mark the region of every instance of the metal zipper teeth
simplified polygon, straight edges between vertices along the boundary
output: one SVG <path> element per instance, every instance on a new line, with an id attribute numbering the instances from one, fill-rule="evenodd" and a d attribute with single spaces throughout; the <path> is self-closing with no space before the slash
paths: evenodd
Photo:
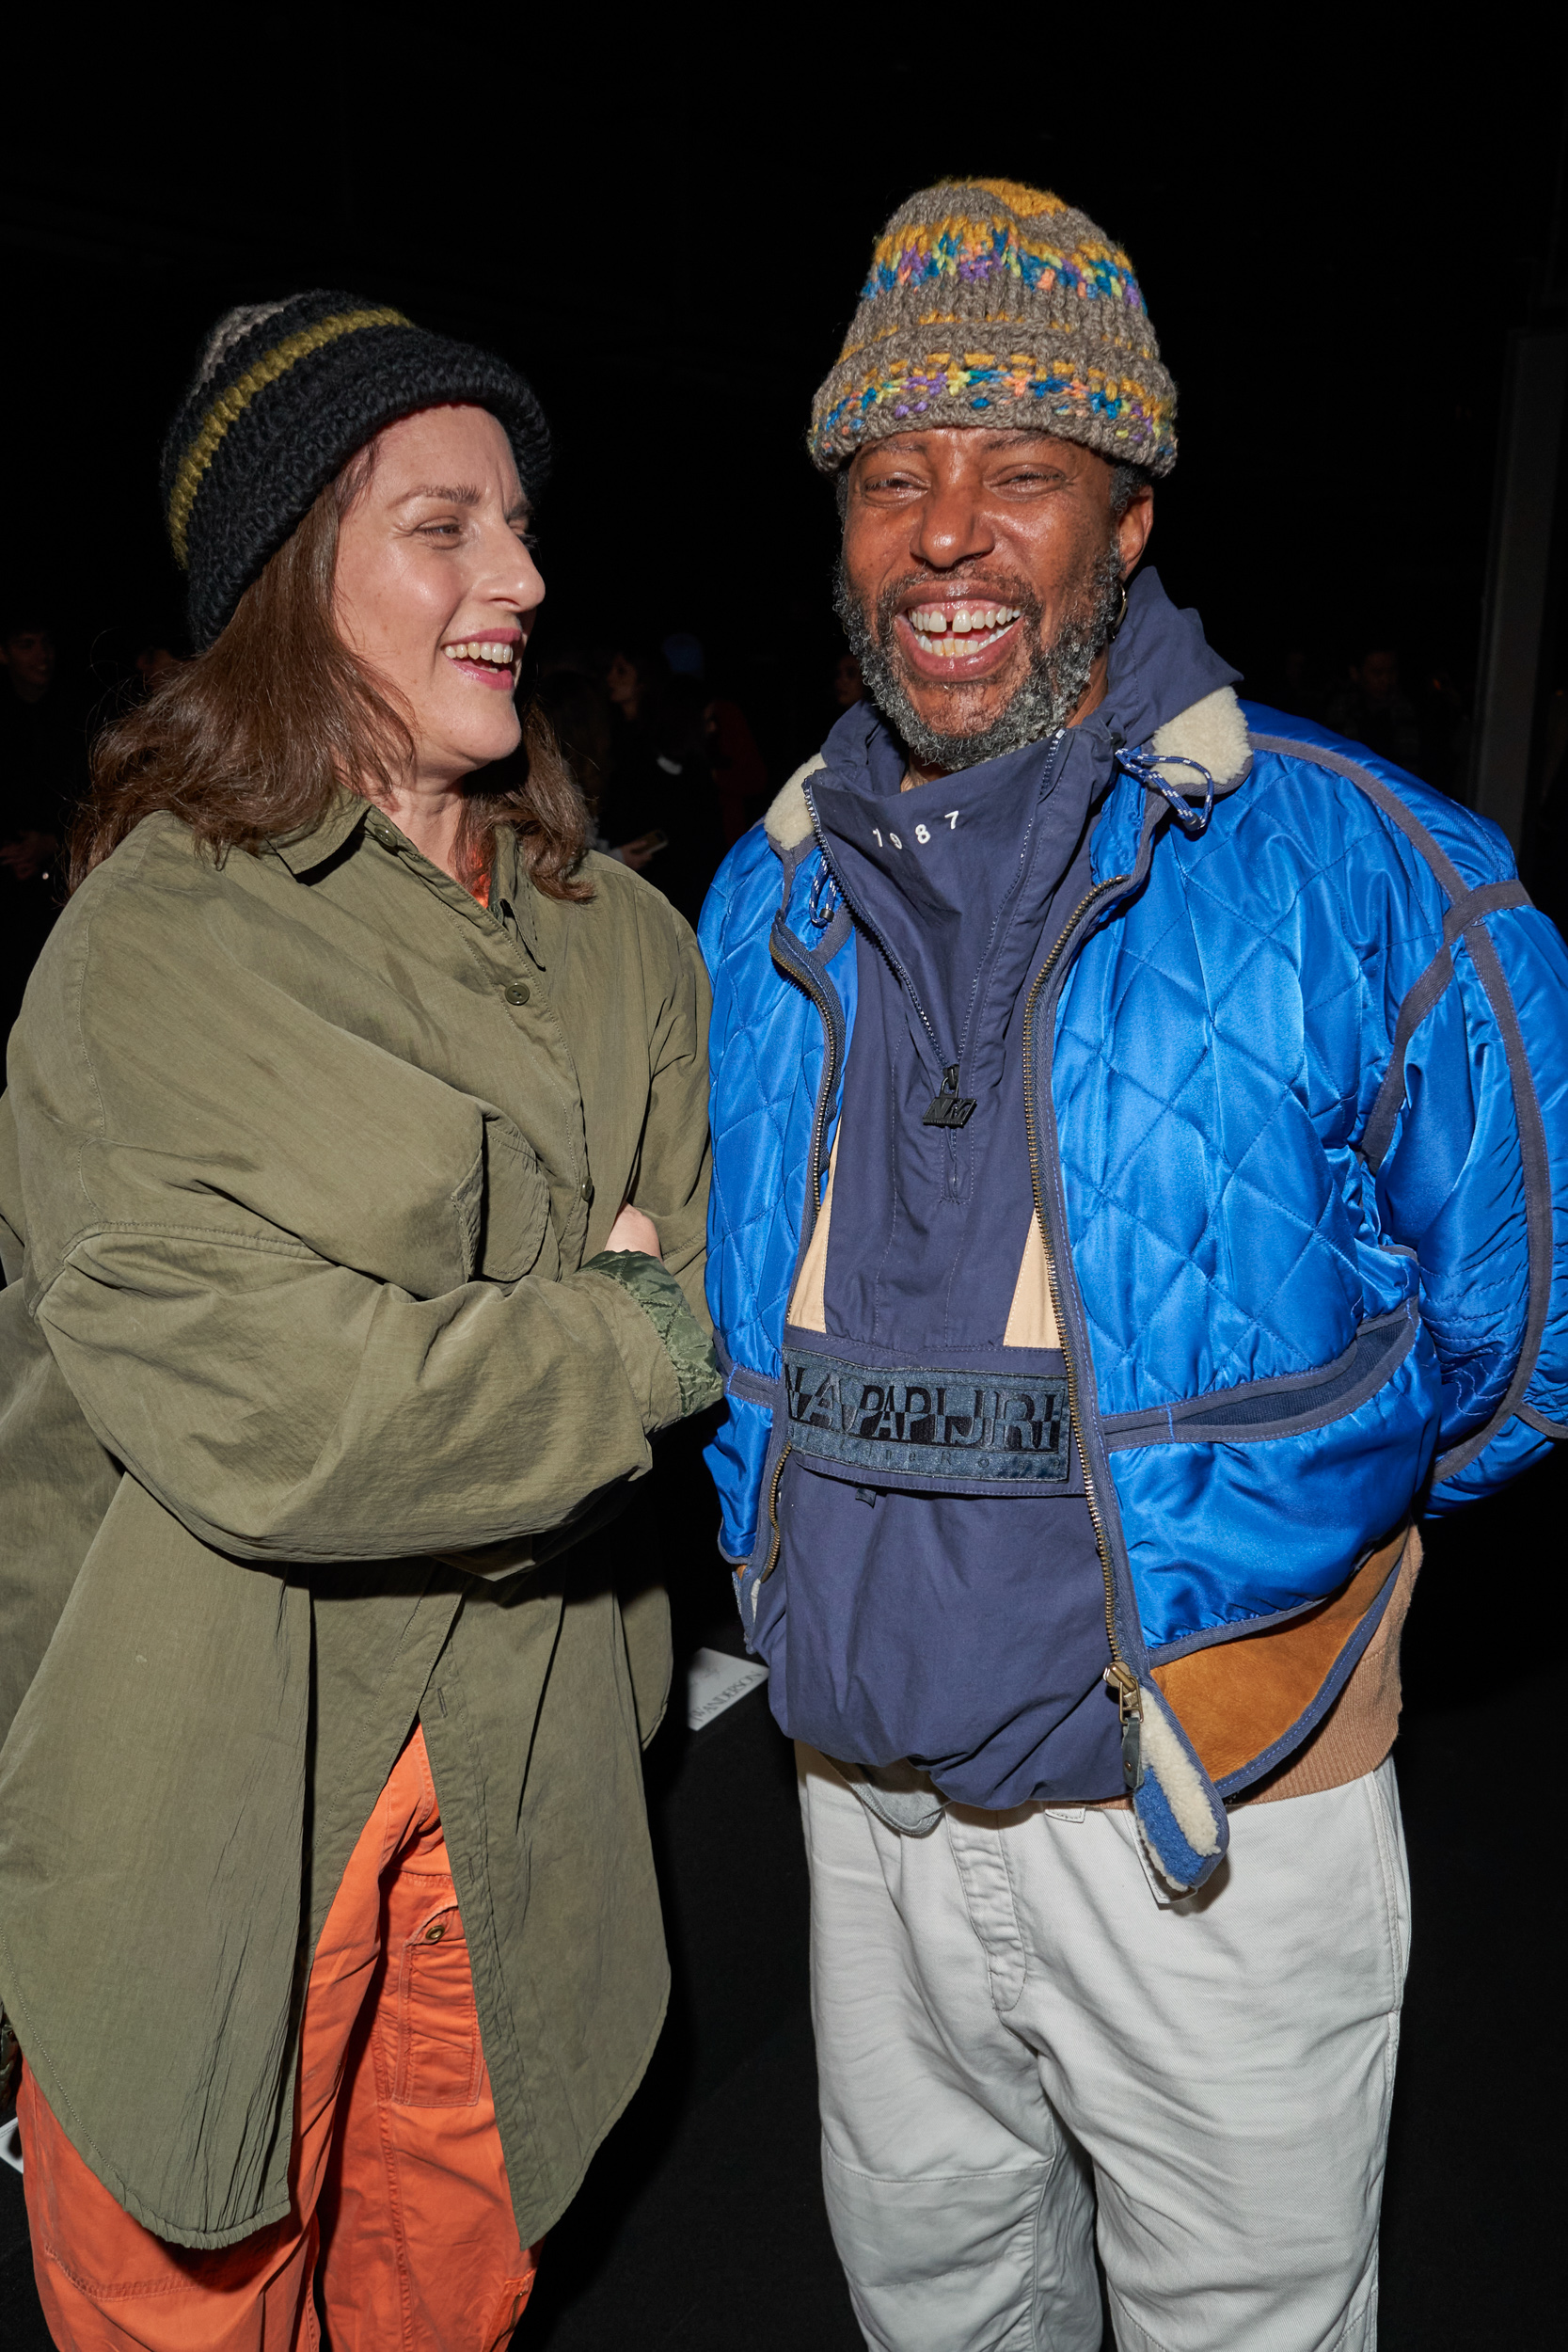
<path id="1" fill-rule="evenodd" d="M 813 1207 L 813 1223 L 820 1211 L 821 1156 L 827 1115 L 837 1073 L 838 1045 L 827 996 L 814 978 L 780 958 L 771 940 L 768 952 L 780 972 L 801 987 L 822 1017 L 826 1041 L 824 1070 L 814 1118 L 809 1170 Z M 772 1534 L 768 1553 L 757 1581 L 767 1581 L 777 1563 L 782 1540 L 777 1516 L 777 1497 L 784 1465 L 792 1451 L 792 1441 L 786 1441 L 775 1470 L 768 1495 L 768 1519 Z"/>
<path id="2" fill-rule="evenodd" d="M 777 1518 L 777 1502 L 784 1468 L 793 1449 L 791 1440 L 786 1442 L 776 1467 L 769 1492 L 768 1516 L 772 1535 L 768 1558 L 758 1579 L 759 1583 L 768 1580 L 776 1565 L 782 1545 L 782 1534 Z"/>
<path id="3" fill-rule="evenodd" d="M 781 960 L 771 940 L 768 952 L 778 970 L 800 987 L 816 1009 L 823 1023 L 826 1041 L 824 1070 L 814 1118 L 809 1168 L 813 1208 L 813 1223 L 820 1208 L 821 1155 L 828 1110 L 837 1074 L 838 1047 L 830 1007 L 825 992 L 819 988 L 815 977 Z"/>
<path id="4" fill-rule="evenodd" d="M 1089 891 L 1074 909 L 1032 983 L 1024 1007 L 1023 1070 L 1026 1135 L 1035 1208 L 1045 1252 L 1049 1291 L 1065 1364 L 1069 1422 L 1083 1467 L 1085 1495 L 1102 1572 L 1106 1629 L 1122 1716 L 1139 1711 L 1137 1678 L 1125 1661 L 1117 1631 L 1114 1572 L 1087 1451 L 1084 1443 L 1078 1404 L 1076 1370 L 1061 1303 L 1055 1257 L 1043 1200 L 1038 1137 L 1035 1113 L 1033 1024 L 1038 995 L 1061 958 L 1076 927 L 1090 906 L 1132 879 L 1126 874 L 1115 876 Z"/>

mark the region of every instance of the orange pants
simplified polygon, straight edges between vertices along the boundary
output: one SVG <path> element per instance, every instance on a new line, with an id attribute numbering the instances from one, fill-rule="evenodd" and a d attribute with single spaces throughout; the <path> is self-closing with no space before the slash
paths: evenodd
<path id="1" fill-rule="evenodd" d="M 505 2344 L 531 2291 L 535 2263 L 517 2236 L 479 2031 L 469 1963 L 422 1733 L 415 1730 L 354 1851 L 320 1938 L 304 2008 L 289 2217 L 228 2249 L 204 2253 L 169 2246 L 137 2224 L 85 2166 L 25 2070 L 19 2097 L 26 2197 L 39 2293 L 56 2345 L 80 2352 L 312 2352 L 322 2340 L 312 2285 L 319 2286 L 334 2352 L 489 2352 Z"/>

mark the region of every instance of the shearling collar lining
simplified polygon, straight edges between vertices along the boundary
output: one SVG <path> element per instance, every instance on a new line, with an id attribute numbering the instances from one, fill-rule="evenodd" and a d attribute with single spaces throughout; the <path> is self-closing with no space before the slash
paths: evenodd
<path id="1" fill-rule="evenodd" d="M 804 843 L 813 834 L 812 819 L 803 790 L 804 780 L 828 764 L 819 753 L 801 765 L 781 789 L 768 808 L 764 822 L 768 837 L 776 850 L 782 855 Z"/>
<path id="2" fill-rule="evenodd" d="M 1252 763 L 1246 722 L 1233 689 L 1223 685 L 1157 729 L 1150 741 L 1155 755 L 1191 759 L 1208 771 L 1217 790 L 1228 789 L 1243 781 Z"/>

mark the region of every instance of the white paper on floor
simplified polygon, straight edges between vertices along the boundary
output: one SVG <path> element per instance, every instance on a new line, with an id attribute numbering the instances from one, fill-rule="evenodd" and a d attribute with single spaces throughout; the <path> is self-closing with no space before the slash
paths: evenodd
<path id="1" fill-rule="evenodd" d="M 706 1647 L 697 1649 L 688 1668 L 688 1724 L 694 1731 L 704 1727 L 768 1677 L 768 1667 L 759 1661 L 737 1659 Z"/>
<path id="2" fill-rule="evenodd" d="M 20 2172 L 24 2169 L 21 2149 L 19 2121 L 14 2117 L 4 2127 L 0 2127 L 0 2158 Z"/>

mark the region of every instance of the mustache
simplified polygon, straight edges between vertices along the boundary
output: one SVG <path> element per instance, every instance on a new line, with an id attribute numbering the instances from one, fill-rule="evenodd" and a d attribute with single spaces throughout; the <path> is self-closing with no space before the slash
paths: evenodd
<path id="1" fill-rule="evenodd" d="M 927 595 L 1003 604 L 1019 612 L 1028 629 L 1037 634 L 1044 616 L 1044 602 L 1022 576 L 979 571 L 933 584 L 928 574 L 913 570 L 902 579 L 883 586 L 872 612 L 867 615 L 879 647 L 886 648 L 893 641 L 894 626 L 904 600 L 922 589 Z M 843 588 L 848 593 L 847 578 Z"/>
<path id="2" fill-rule="evenodd" d="M 904 673 L 912 665 L 893 627 L 899 608 L 912 589 L 932 589 L 930 572 L 915 568 L 871 597 L 856 594 L 841 550 L 835 579 L 834 607 L 874 703 L 908 750 L 927 764 L 954 772 L 1016 750 L 1068 723 L 1082 695 L 1100 652 L 1116 631 L 1123 591 L 1120 554 L 1113 537 L 1075 584 L 1077 591 L 1045 640 L 1043 600 L 1025 580 L 1004 579 L 999 598 L 1020 611 L 1026 668 L 1006 705 L 988 726 L 974 732 L 940 727 L 922 717 L 911 695 Z M 943 581 L 943 592 L 973 596 L 976 590 Z M 961 700 L 953 708 L 957 718 L 964 707 Z M 992 583 L 988 580 L 982 594 L 992 595 Z"/>

